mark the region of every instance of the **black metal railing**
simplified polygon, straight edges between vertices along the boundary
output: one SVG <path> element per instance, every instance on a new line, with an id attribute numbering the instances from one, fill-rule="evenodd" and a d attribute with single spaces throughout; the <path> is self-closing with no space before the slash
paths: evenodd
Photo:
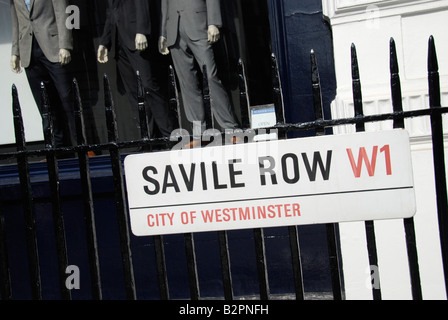
<path id="1" fill-rule="evenodd" d="M 13 108 L 17 151 L 0 154 L 0 159 L 16 159 L 20 181 L 25 228 L 27 255 L 32 299 L 42 299 L 40 269 L 29 162 L 30 157 L 45 156 L 50 187 L 58 265 L 60 293 L 61 299 L 72 299 L 71 293 L 65 284 L 67 263 L 67 250 L 64 218 L 59 185 L 58 156 L 70 153 L 77 154 L 82 192 L 91 290 L 93 299 L 102 299 L 101 268 L 99 261 L 95 220 L 94 197 L 90 174 L 88 151 L 107 151 L 110 157 L 112 171 L 123 275 L 127 299 L 137 299 L 130 241 L 128 212 L 124 179 L 122 150 L 131 147 L 141 147 L 146 151 L 161 148 L 169 148 L 177 142 L 169 139 L 154 139 L 149 137 L 146 119 L 144 95 L 138 73 L 138 105 L 140 117 L 141 140 L 119 142 L 114 104 L 108 78 L 104 75 L 105 108 L 108 136 L 108 143 L 92 145 L 86 143 L 82 104 L 77 82 L 73 81 L 74 93 L 77 146 L 65 148 L 55 148 L 51 122 L 52 118 L 45 87 L 42 85 L 42 99 L 45 111 L 43 116 L 49 119 L 50 127 L 44 132 L 45 149 L 31 151 L 27 150 L 18 92 L 16 87 L 12 86 Z M 392 113 L 364 116 L 362 90 L 355 45 L 352 45 L 352 66 L 354 118 L 324 120 L 321 84 L 316 56 L 311 52 L 311 78 L 315 121 L 293 124 L 285 122 L 280 76 L 275 57 L 272 57 L 272 69 L 274 100 L 278 122 L 274 129 L 278 131 L 280 138 L 286 138 L 288 132 L 313 130 L 315 135 L 325 135 L 328 128 L 344 125 L 354 125 L 357 131 L 364 131 L 366 123 L 392 120 L 395 128 L 405 128 L 405 119 L 416 117 L 430 116 L 431 122 L 439 229 L 446 291 L 448 288 L 448 206 L 444 156 L 444 141 L 442 115 L 448 112 L 448 108 L 441 106 L 439 73 L 434 38 L 429 39 L 428 70 L 430 108 L 411 111 L 403 111 L 399 69 L 394 40 L 390 41 L 390 61 Z M 337 301 L 344 298 L 342 274 L 338 238 L 338 224 L 327 224 L 326 228 L 333 297 Z M 404 223 L 413 299 L 422 300 L 422 293 L 414 222 L 414 218 L 404 219 Z M 254 236 L 260 300 L 271 299 L 264 233 L 264 229 L 254 229 Z M 298 227 L 288 227 L 294 288 L 296 300 L 305 299 L 299 232 Z M 3 299 L 14 298 L 10 277 L 5 219 L 0 205 L 0 292 Z M 223 295 L 226 300 L 235 300 L 232 278 L 232 271 L 227 232 L 217 232 L 222 273 Z M 194 234 L 185 234 L 184 237 L 190 298 L 196 300 L 201 298 L 195 250 Z M 163 236 L 154 236 L 155 261 L 160 299 L 170 299 Z M 244 64 L 239 63 L 241 120 L 244 128 L 249 128 L 249 102 L 245 75 Z M 373 221 L 366 221 L 365 226 L 370 265 L 378 265 L 378 260 Z M 180 106 L 174 73 L 171 67 L 170 77 L 171 89 L 170 107 L 176 111 L 180 120 Z M 204 101 L 209 114 L 208 125 L 213 126 L 207 80 L 204 76 Z M 373 299 L 381 299 L 381 288 L 375 285 L 372 289 Z"/>

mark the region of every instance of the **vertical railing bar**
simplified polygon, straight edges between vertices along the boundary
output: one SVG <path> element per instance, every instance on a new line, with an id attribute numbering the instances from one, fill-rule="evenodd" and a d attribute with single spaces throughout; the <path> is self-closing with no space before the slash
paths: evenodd
<path id="1" fill-rule="evenodd" d="M 293 270 L 294 284 L 296 296 L 296 300 L 304 300 L 305 298 L 304 288 L 303 281 L 303 275 L 301 257 L 300 243 L 299 241 L 298 226 L 290 226 L 288 228 L 291 256 Z"/>
<path id="2" fill-rule="evenodd" d="M 44 139 L 47 151 L 46 160 L 48 172 L 52 206 L 53 217 L 56 245 L 59 276 L 59 282 L 61 297 L 64 300 L 71 300 L 71 290 L 65 285 L 66 275 L 65 274 L 68 264 L 66 238 L 63 213 L 62 208 L 62 202 L 60 192 L 60 185 L 57 158 L 54 149 L 55 145 L 55 141 L 53 129 L 53 124 L 52 113 L 46 88 L 43 82 L 41 84 L 41 101 L 43 108 L 42 118 L 49 124 L 48 127 L 44 128 Z"/>
<path id="3" fill-rule="evenodd" d="M 338 224 L 327 224 L 326 226 L 327 240 L 327 244 L 329 253 L 330 267 L 332 283 L 333 293 L 333 300 L 343 300 L 342 284 L 340 267 L 339 260 L 339 255 L 337 241 L 337 232 Z"/>
<path id="4" fill-rule="evenodd" d="M 203 98 L 207 129 L 212 128 L 214 128 L 214 119 L 213 112 L 211 104 L 210 89 L 208 81 L 207 68 L 205 64 L 202 67 L 203 82 L 202 80 L 203 87 Z"/>
<path id="5" fill-rule="evenodd" d="M 0 200 L 0 292 L 2 300 L 12 300 L 13 296 L 12 295 L 11 279 L 10 274 L 9 262 L 7 244 L 6 231 L 5 220 L 1 197 Z"/>
<path id="6" fill-rule="evenodd" d="M 184 234 L 185 246 L 187 263 L 188 275 L 190 291 L 190 300 L 199 300 L 200 296 L 199 282 L 198 277 L 196 258 L 195 248 L 194 241 L 194 236 L 191 232 L 186 234 Z"/>
<path id="7" fill-rule="evenodd" d="M 412 294 L 414 300 L 422 300 L 422 294 L 421 283 L 418 260 L 418 254 L 417 250 L 415 229 L 414 222 L 414 218 L 404 219 L 404 226 L 408 257 Z M 391 84 L 391 90 L 393 109 L 394 112 L 403 112 L 401 82 L 399 72 L 399 68 L 395 42 L 392 37 L 390 40 L 390 62 Z M 404 118 L 398 118 L 394 120 L 393 128 L 405 128 Z"/>
<path id="8" fill-rule="evenodd" d="M 224 295 L 225 300 L 233 300 L 234 298 L 231 271 L 231 267 L 229 251 L 227 231 L 218 231 L 218 241 L 219 245 L 220 255 L 222 274 L 223 281 Z"/>
<path id="9" fill-rule="evenodd" d="M 360 79 L 358 61 L 357 57 L 356 48 L 354 44 L 352 44 L 351 49 L 352 78 L 353 98 L 354 101 L 355 117 L 360 117 L 364 116 L 361 83 Z M 367 245 L 370 266 L 376 266 L 378 269 L 378 261 L 377 248 L 376 244 L 374 222 L 372 221 L 366 221 L 365 226 Z M 372 288 L 373 300 L 381 300 L 381 291 L 378 276 L 378 281 Z M 356 131 L 361 132 L 365 131 L 365 123 L 361 122 L 356 124 Z"/>
<path id="10" fill-rule="evenodd" d="M 342 286 L 338 247 L 337 242 L 337 224 L 326 224 L 327 242 L 331 275 L 334 300 L 342 300 Z M 315 119 L 316 121 L 325 119 L 324 118 L 322 94 L 318 65 L 314 50 L 311 50 L 311 74 L 313 99 Z M 325 129 L 324 127 L 316 129 L 316 135 L 319 136 L 325 135 Z"/>
<path id="11" fill-rule="evenodd" d="M 168 282 L 165 257 L 163 240 L 163 236 L 153 236 L 155 254 L 157 275 L 160 299 L 163 300 L 169 300 L 169 293 Z M 139 71 L 137 71 L 137 79 L 138 105 L 141 137 L 144 141 L 148 141 L 150 139 L 149 135 L 146 109 L 145 94 L 142 83 L 141 77 Z M 151 151 L 152 147 L 147 148 L 145 145 L 144 150 Z"/>
<path id="12" fill-rule="evenodd" d="M 156 266 L 157 275 L 158 279 L 159 293 L 161 300 L 169 300 L 169 294 L 168 279 L 167 275 L 165 255 L 163 241 L 163 236 L 154 236 L 153 239 L 155 248 Z"/>
<path id="13" fill-rule="evenodd" d="M 126 294 L 127 299 L 132 300 L 136 300 L 136 293 L 130 241 L 130 236 L 128 226 L 128 213 L 125 196 L 125 191 L 120 151 L 116 143 L 118 140 L 118 135 L 116 121 L 115 108 L 112 96 L 108 77 L 104 74 L 104 84 L 106 115 L 106 119 L 108 130 L 108 138 L 110 143 L 114 144 L 109 149 L 113 175 L 114 189 L 120 240 L 120 244 L 125 284 Z"/>
<path id="14" fill-rule="evenodd" d="M 269 300 L 270 294 L 269 284 L 267 267 L 265 249 L 264 232 L 262 228 L 254 229 L 254 236 L 256 256 L 256 262 L 259 282 L 260 300 Z"/>
<path id="15" fill-rule="evenodd" d="M 102 300 L 102 294 L 98 248 L 96 229 L 93 196 L 90 174 L 90 166 L 87 151 L 83 149 L 78 152 L 78 158 L 81 186 L 83 195 L 84 217 L 86 225 L 86 234 L 87 252 L 88 254 L 92 296 L 94 300 Z M 77 142 L 78 146 L 82 146 L 86 145 L 85 123 L 84 122 L 82 101 L 77 81 L 73 78 L 74 106 L 74 110 Z"/>
<path id="16" fill-rule="evenodd" d="M 28 265 L 30 277 L 31 295 L 34 300 L 41 300 L 42 296 L 40 272 L 36 229 L 33 202 L 32 189 L 30 179 L 30 173 L 25 138 L 24 128 L 22 114 L 16 86 L 14 84 L 12 88 L 13 112 L 16 142 L 17 153 L 17 158 L 19 177 L 23 199 L 23 205 L 25 225 L 25 232 L 27 249 Z"/>
<path id="17" fill-rule="evenodd" d="M 433 152 L 435 176 L 438 217 L 439 231 L 441 245 L 443 266 L 445 281 L 445 289 L 448 296 L 448 209 L 447 188 L 444 147 L 444 141 L 442 115 L 433 113 L 431 116 L 431 121 Z M 441 107 L 441 99 L 440 80 L 438 63 L 434 38 L 431 36 L 429 40 L 428 59 L 428 80 L 429 90 L 430 108 L 436 109 Z"/>
<path id="18" fill-rule="evenodd" d="M 239 84 L 240 98 L 239 100 L 240 104 L 241 116 L 242 128 L 251 128 L 250 107 L 248 94 L 246 73 L 244 63 L 240 57 L 238 64 L 238 68 Z"/>

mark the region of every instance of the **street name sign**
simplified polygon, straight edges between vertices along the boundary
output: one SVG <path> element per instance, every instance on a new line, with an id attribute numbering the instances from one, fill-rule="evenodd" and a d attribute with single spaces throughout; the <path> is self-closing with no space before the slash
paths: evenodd
<path id="1" fill-rule="evenodd" d="M 407 218 L 415 215 L 416 207 L 408 131 L 401 129 L 387 131 L 325 136 L 178 150 L 131 155 L 127 156 L 124 163 L 129 205 L 131 228 L 134 235 L 143 236 L 300 225 Z"/>

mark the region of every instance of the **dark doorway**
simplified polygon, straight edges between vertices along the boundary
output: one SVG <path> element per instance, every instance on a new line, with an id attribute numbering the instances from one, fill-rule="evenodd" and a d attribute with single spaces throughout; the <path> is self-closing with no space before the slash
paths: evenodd
<path id="1" fill-rule="evenodd" d="M 249 98 L 251 106 L 255 105 L 271 103 L 273 99 L 272 94 L 271 65 L 271 45 L 270 28 L 268 6 L 266 1 L 254 0 L 229 0 L 222 1 L 223 11 L 223 29 L 225 37 L 223 43 L 219 46 L 225 46 L 229 61 L 232 65 L 229 69 L 235 78 L 238 60 L 240 57 L 245 64 Z"/>

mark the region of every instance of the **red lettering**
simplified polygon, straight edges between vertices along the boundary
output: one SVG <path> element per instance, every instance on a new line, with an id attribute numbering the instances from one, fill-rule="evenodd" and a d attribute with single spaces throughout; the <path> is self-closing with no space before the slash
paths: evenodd
<path id="1" fill-rule="evenodd" d="M 356 164 L 355 162 L 352 150 L 351 149 L 347 149 L 347 151 L 352 169 L 356 178 L 360 178 L 361 174 L 362 167 L 364 162 L 366 166 L 368 173 L 370 177 L 374 176 L 375 172 L 376 163 L 378 150 L 378 146 L 374 146 L 371 160 L 368 159 L 367 153 L 364 147 L 361 147 L 359 153 L 358 157 L 358 161 Z"/>
<path id="2" fill-rule="evenodd" d="M 213 210 L 209 211 L 210 210 L 204 210 L 206 211 L 202 211 L 202 213 L 203 219 L 205 223 L 209 222 L 213 222 Z"/>
<path id="3" fill-rule="evenodd" d="M 384 147 L 380 149 L 380 152 L 384 152 L 385 153 L 386 169 L 387 175 L 392 175 L 391 160 L 390 150 L 390 146 L 389 145 L 385 145 Z"/>
<path id="4" fill-rule="evenodd" d="M 220 209 L 216 209 L 215 212 L 216 218 L 216 222 L 222 222 L 221 215 L 220 211 L 222 210 Z"/>
<path id="5" fill-rule="evenodd" d="M 294 202 L 293 207 L 294 216 L 301 216 L 300 207 L 300 205 L 296 203 L 295 204 Z"/>
<path id="6" fill-rule="evenodd" d="M 250 218 L 250 207 L 246 207 L 245 210 L 243 208 L 239 208 L 239 216 L 240 220 L 249 220 Z"/>
<path id="7" fill-rule="evenodd" d="M 152 214 L 149 214 L 147 217 L 147 222 L 149 227 L 155 227 L 155 223 L 151 220 L 155 218 L 154 217 Z"/>

